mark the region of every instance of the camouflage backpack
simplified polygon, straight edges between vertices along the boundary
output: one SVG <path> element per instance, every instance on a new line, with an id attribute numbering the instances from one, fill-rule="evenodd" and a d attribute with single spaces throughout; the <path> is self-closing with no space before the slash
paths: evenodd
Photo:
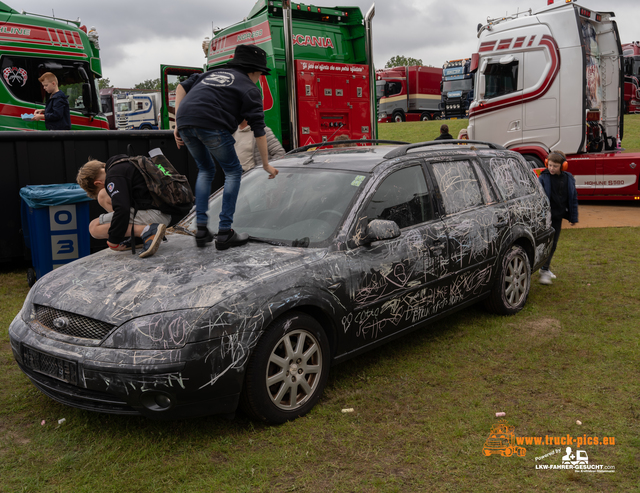
<path id="1" fill-rule="evenodd" d="M 192 207 L 194 200 L 194 195 L 187 179 L 184 175 L 179 174 L 170 162 L 162 153 L 159 149 L 154 149 L 149 152 L 150 157 L 144 156 L 132 156 L 115 161 L 111 166 L 124 161 L 128 161 L 135 165 L 144 178 L 153 201 L 154 206 L 161 210 L 166 209 L 166 205 L 176 208 Z"/>

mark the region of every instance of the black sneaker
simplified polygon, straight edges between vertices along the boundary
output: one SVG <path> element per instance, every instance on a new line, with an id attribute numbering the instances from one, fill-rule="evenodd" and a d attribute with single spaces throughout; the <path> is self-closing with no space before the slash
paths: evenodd
<path id="1" fill-rule="evenodd" d="M 142 233 L 142 239 L 144 243 L 142 249 L 142 253 L 138 254 L 140 258 L 145 258 L 153 255 L 158 249 L 164 237 L 166 226 L 161 223 L 155 223 L 148 226 L 148 229 Z"/>
<path id="2" fill-rule="evenodd" d="M 247 243 L 249 239 L 249 235 L 246 233 L 237 233 L 233 229 L 223 232 L 219 231 L 215 242 L 215 246 L 217 250 L 225 250 L 232 247 L 241 246 Z"/>
<path id="3" fill-rule="evenodd" d="M 196 234 L 196 243 L 197 247 L 205 247 L 207 243 L 211 243 L 214 239 L 213 234 L 206 228 L 201 228 L 199 227 Z"/>

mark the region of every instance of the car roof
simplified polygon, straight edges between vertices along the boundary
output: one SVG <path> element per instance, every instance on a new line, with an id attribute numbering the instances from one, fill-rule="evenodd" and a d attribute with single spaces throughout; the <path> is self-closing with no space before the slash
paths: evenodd
<path id="1" fill-rule="evenodd" d="M 293 168 L 306 167 L 310 169 L 329 169 L 362 173 L 370 173 L 377 166 L 385 161 L 403 157 L 456 156 L 460 157 L 477 155 L 478 152 L 496 155 L 496 150 L 505 151 L 503 147 L 488 143 L 464 140 L 460 141 L 455 140 L 446 142 L 439 141 L 425 142 L 398 146 L 390 145 L 356 146 L 354 141 L 354 146 L 335 148 L 317 148 L 307 146 L 293 150 L 275 164 L 277 168 Z M 339 143 L 344 146 L 345 140 Z"/>

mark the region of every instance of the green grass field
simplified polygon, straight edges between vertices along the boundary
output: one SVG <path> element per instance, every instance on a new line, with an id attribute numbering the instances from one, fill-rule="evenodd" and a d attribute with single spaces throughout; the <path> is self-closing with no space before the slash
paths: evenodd
<path id="1" fill-rule="evenodd" d="M 489 492 L 502 491 L 623 492 L 640 491 L 640 393 L 638 359 L 640 288 L 636 278 L 640 269 L 640 228 L 563 231 L 552 268 L 559 278 L 552 286 L 539 286 L 536 273 L 526 308 L 514 317 L 499 317 L 473 307 L 377 350 L 333 368 L 324 396 L 308 416 L 281 426 L 266 426 L 238 416 L 233 422 L 217 417 L 161 423 L 142 418 L 105 415 L 64 407 L 41 394 L 19 370 L 10 351 L 7 328 L 19 310 L 27 291 L 25 271 L 0 273 L 0 492 L 385 492 Z M 591 464 L 616 468 L 614 473 L 579 473 L 563 470 L 536 470 L 536 464 L 559 465 L 561 454 L 535 459 L 565 446 L 527 445 L 525 457 L 484 456 L 482 450 L 491 426 L 506 418 L 518 437 L 614 437 L 615 445 L 584 446 Z M 505 418 L 496 417 L 495 412 L 506 412 Z"/>
<path id="2" fill-rule="evenodd" d="M 413 143 L 432 140 L 439 135 L 439 129 L 441 124 L 445 123 L 449 126 L 451 135 L 456 138 L 460 129 L 467 127 L 468 120 L 447 120 L 445 121 L 409 122 L 397 123 L 387 123 L 379 124 L 379 139 L 402 141 Z M 622 141 L 622 145 L 627 152 L 636 152 L 640 151 L 640 115 L 626 115 L 624 119 L 624 133 Z"/>

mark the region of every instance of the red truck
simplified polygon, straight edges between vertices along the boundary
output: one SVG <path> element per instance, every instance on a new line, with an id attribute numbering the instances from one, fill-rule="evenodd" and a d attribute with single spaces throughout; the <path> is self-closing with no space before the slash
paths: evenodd
<path id="1" fill-rule="evenodd" d="M 622 45 L 623 54 L 624 84 L 624 114 L 640 112 L 640 42 L 634 41 L 630 43 Z"/>
<path id="2" fill-rule="evenodd" d="M 441 99 L 440 84 L 442 80 L 442 68 L 422 66 L 404 66 L 380 70 L 376 71 L 376 93 L 378 101 L 378 122 L 395 122 L 440 119 L 439 103 Z"/>

